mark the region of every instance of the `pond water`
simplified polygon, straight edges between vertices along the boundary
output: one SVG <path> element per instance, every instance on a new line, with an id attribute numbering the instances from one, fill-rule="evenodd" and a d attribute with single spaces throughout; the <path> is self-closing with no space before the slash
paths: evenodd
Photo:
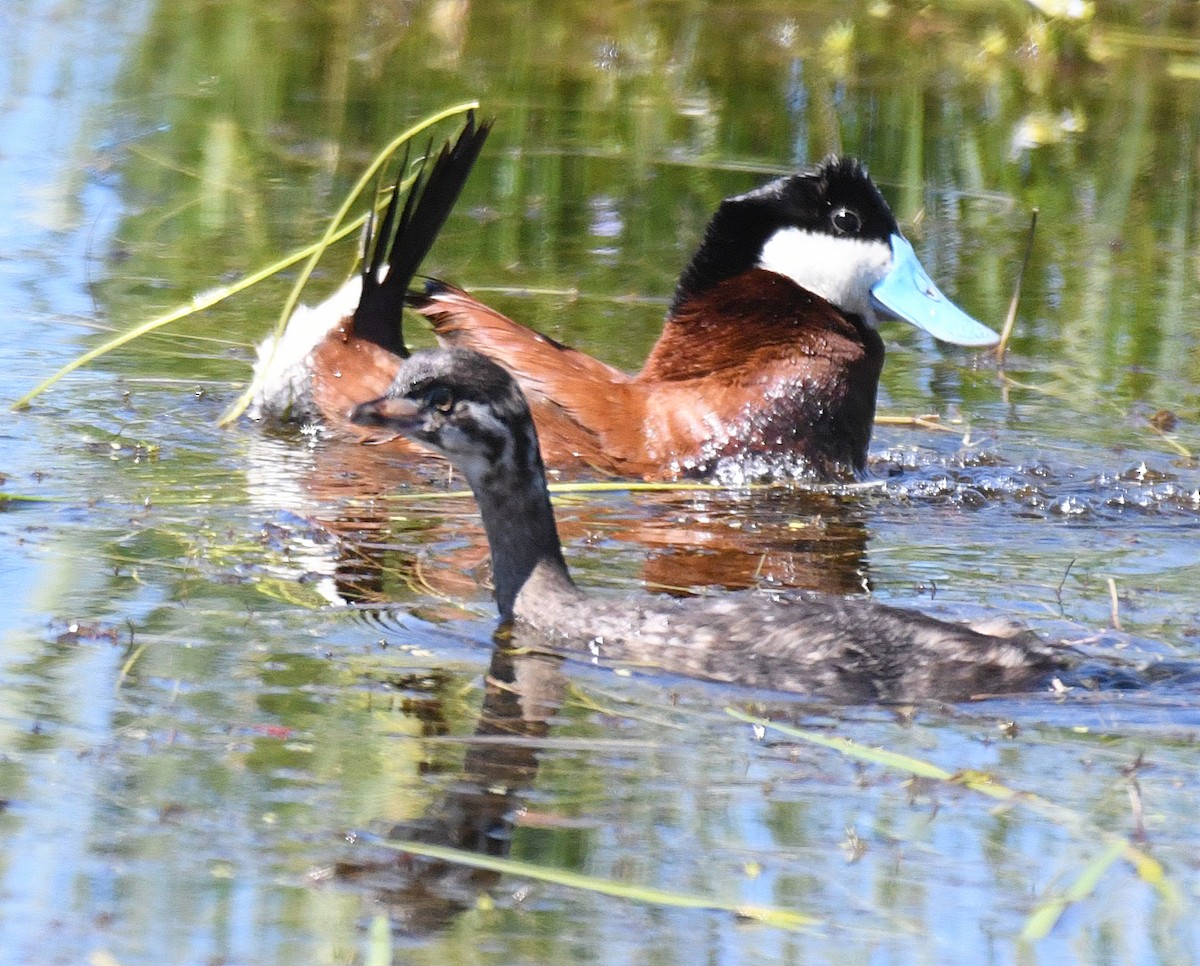
<path id="1" fill-rule="evenodd" d="M 234 0 L 118 4 L 28 0 L 0 12 L 0 176 L 8 199 L 1 231 L 0 587 L 11 602 L 0 615 L 0 961 L 13 963 L 1192 962 L 1199 958 L 1197 832 L 1200 624 L 1200 25 L 1194 4 L 745 3 L 341 2 Z M 471 500 L 449 494 L 445 472 L 298 432 L 215 424 L 246 382 L 253 345 L 274 323 L 293 274 L 141 339 L 62 380 L 19 413 L 8 408 L 39 381 L 105 339 L 312 242 L 372 155 L 410 122 L 471 97 L 498 121 L 480 163 L 427 266 L 521 320 L 626 368 L 637 368 L 655 337 L 676 277 L 719 199 L 836 150 L 866 159 L 931 274 L 970 313 L 998 327 L 1009 304 L 1033 207 L 1041 212 L 1012 345 L 1002 365 L 889 322 L 880 413 L 937 420 L 877 426 L 870 483 L 861 487 L 567 492 L 556 499 L 568 555 L 581 580 L 617 591 L 645 585 L 710 592 L 768 584 L 862 593 L 952 618 L 1002 614 L 1085 650 L 1095 686 L 954 705 L 837 707 L 805 696 L 722 687 L 647 668 L 604 667 L 494 650 L 484 547 Z M 317 300 L 350 270 L 352 245 L 328 254 L 306 299 Z M 397 853 L 396 839 L 457 847 L 453 860 Z M 508 858 L 517 871 L 469 868 L 462 854 Z M 547 881 L 546 869 L 592 876 L 583 882 Z M 752 905 L 796 915 L 743 916 Z"/>

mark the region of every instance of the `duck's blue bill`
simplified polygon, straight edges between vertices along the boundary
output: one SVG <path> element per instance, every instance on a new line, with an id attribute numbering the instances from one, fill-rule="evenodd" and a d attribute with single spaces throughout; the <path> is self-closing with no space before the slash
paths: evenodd
<path id="1" fill-rule="evenodd" d="M 920 264 L 910 243 L 900 235 L 892 234 L 890 240 L 893 258 L 891 271 L 871 289 L 875 307 L 895 317 L 909 322 L 940 340 L 966 346 L 991 346 L 999 342 L 998 335 L 965 313 L 943 295 Z"/>

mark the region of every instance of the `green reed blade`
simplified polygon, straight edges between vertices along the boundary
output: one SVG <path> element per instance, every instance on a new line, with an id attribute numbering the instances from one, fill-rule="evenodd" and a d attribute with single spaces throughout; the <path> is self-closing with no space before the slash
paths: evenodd
<path id="1" fill-rule="evenodd" d="M 300 294 L 313 269 L 327 248 L 359 230 L 366 220 L 366 214 L 344 222 L 349 210 L 380 167 L 405 143 L 441 121 L 477 108 L 479 103 L 471 101 L 448 108 L 423 120 L 396 137 L 376 157 L 347 196 L 319 241 L 288 255 L 282 259 L 229 285 L 198 294 L 189 302 L 163 315 L 135 326 L 71 361 L 13 403 L 11 409 L 17 411 L 28 407 L 31 401 L 67 375 L 100 357 L 142 336 L 216 305 L 304 259 L 308 259 L 285 303 L 276 331 L 281 332 L 299 300 Z M 229 423 L 244 411 L 256 387 L 252 385 L 221 419 L 222 426 Z"/>
<path id="2" fill-rule="evenodd" d="M 465 866 L 533 879 L 566 887 L 652 905 L 731 912 L 739 917 L 790 930 L 810 929 L 820 924 L 820 920 L 797 911 L 771 907 L 744 905 L 642 885 L 636 885 L 513 859 L 490 856 L 446 847 L 415 842 L 371 838 L 372 842 L 398 851 Z"/>
<path id="3" fill-rule="evenodd" d="M 1180 891 L 1159 862 L 1124 836 L 1099 830 L 1073 811 L 1034 793 L 1010 788 L 986 773 L 970 770 L 952 772 L 926 761 L 881 748 L 864 746 L 843 738 L 825 735 L 749 715 L 727 706 L 726 715 L 765 731 L 769 729 L 785 736 L 830 749 L 854 759 L 905 772 L 917 777 L 954 783 L 984 796 L 1030 808 L 1060 824 L 1108 843 L 1106 850 L 1084 868 L 1066 893 L 1044 902 L 1029 917 L 1022 935 L 1029 939 L 1043 938 L 1067 907 L 1091 894 L 1104 874 L 1121 858 L 1132 865 L 1138 877 L 1155 891 L 1167 907 L 1174 909 L 1180 906 Z"/>
<path id="4" fill-rule="evenodd" d="M 1126 842 L 1114 841 L 1082 870 L 1070 887 L 1059 896 L 1043 901 L 1027 919 L 1020 938 L 1025 941 L 1032 942 L 1045 938 L 1070 905 L 1085 899 L 1093 892 L 1108 869 L 1124 856 Z"/>

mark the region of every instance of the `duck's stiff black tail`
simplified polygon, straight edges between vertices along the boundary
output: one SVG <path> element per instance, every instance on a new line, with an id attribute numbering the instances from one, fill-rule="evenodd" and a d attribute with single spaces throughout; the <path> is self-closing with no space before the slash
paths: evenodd
<path id="1" fill-rule="evenodd" d="M 374 231 L 373 219 L 368 222 L 360 300 L 354 314 L 354 330 L 356 335 L 402 357 L 410 355 L 403 340 L 402 315 L 406 290 L 445 222 L 461 191 L 492 127 L 490 119 L 477 124 L 472 110 L 463 129 L 455 141 L 447 141 L 431 164 L 426 159 L 407 194 L 402 211 L 399 205 L 401 183 L 408 167 L 406 158 L 378 232 Z M 387 266 L 386 278 L 380 281 L 380 270 L 386 262 Z"/>

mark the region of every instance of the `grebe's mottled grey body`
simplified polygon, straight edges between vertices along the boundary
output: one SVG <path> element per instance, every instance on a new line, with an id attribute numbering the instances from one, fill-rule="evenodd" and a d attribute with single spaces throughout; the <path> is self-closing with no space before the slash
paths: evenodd
<path id="1" fill-rule="evenodd" d="M 503 368 L 469 349 L 418 352 L 404 362 L 387 394 L 352 411 L 352 422 L 397 432 L 444 454 L 466 478 L 478 502 L 491 550 L 496 598 L 502 620 L 554 647 L 654 666 L 702 678 L 826 695 L 841 700 L 901 701 L 929 697 L 957 700 L 977 695 L 1035 688 L 1064 663 L 1059 651 L 1030 632 L 1007 627 L 970 627 L 866 600 L 809 593 L 748 593 L 685 599 L 646 594 L 604 597 L 587 594 L 573 583 L 563 557 L 533 423 L 522 391 Z"/>

